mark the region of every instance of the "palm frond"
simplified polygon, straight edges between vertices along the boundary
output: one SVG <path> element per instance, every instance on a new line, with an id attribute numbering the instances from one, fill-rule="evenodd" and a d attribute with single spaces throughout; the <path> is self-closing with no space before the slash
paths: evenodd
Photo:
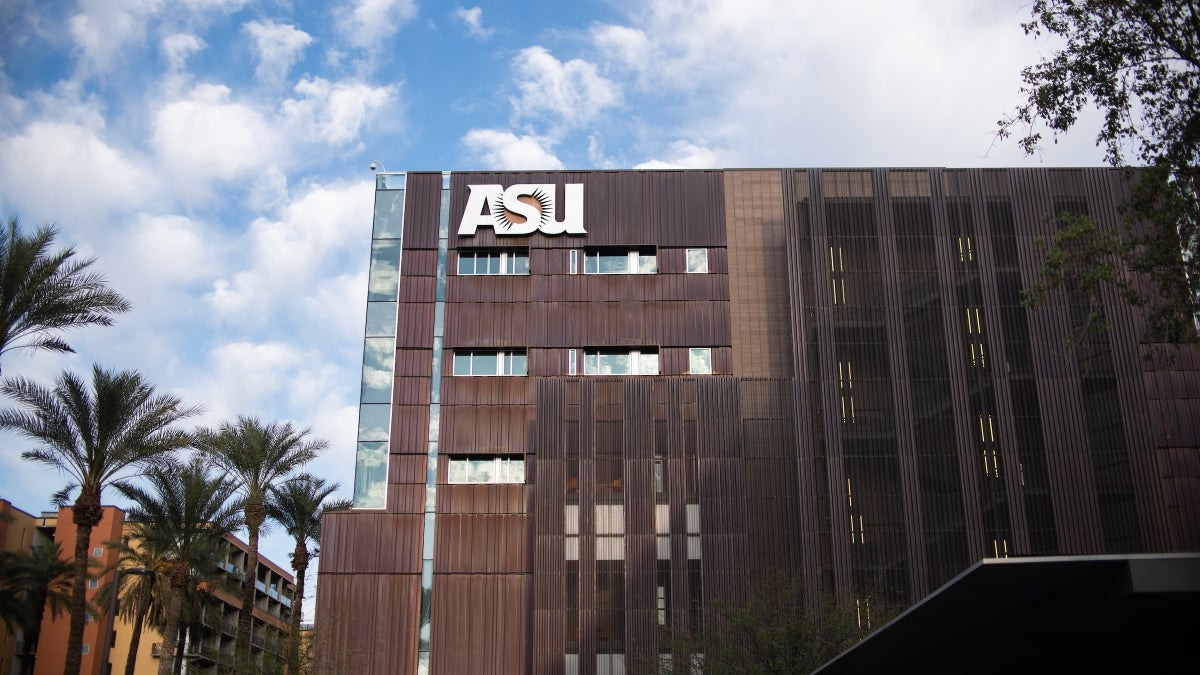
<path id="1" fill-rule="evenodd" d="M 71 501 L 71 496 L 79 486 L 77 483 L 69 483 L 51 495 L 51 503 L 58 508 L 62 508 L 69 505 Z"/>
<path id="2" fill-rule="evenodd" d="M 77 258 L 73 245 L 53 252 L 49 250 L 58 232 L 53 225 L 41 226 L 31 233 L 22 232 L 18 218 L 13 216 L 0 229 L 0 355 L 17 349 L 74 351 L 59 335 L 65 330 L 88 325 L 111 325 L 114 316 L 132 309 L 129 301 L 109 287 L 106 278 L 90 270 L 96 258 Z"/>

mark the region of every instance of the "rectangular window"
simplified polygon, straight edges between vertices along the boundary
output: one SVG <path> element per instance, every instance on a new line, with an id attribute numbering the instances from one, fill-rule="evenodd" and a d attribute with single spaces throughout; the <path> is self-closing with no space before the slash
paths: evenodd
<path id="1" fill-rule="evenodd" d="M 527 357 L 524 350 L 505 350 L 503 351 L 463 351 L 455 352 L 453 356 L 453 376 L 524 376 L 528 374 L 527 367 Z"/>
<path id="2" fill-rule="evenodd" d="M 686 269 L 687 273 L 708 273 L 708 256 L 706 248 L 690 248 L 686 250 Z"/>
<path id="3" fill-rule="evenodd" d="M 713 374 L 713 369 L 711 348 L 691 348 L 689 351 L 689 374 Z"/>
<path id="4" fill-rule="evenodd" d="M 103 547 L 94 547 L 92 555 L 94 557 L 102 557 L 103 553 Z"/>
<path id="5" fill-rule="evenodd" d="M 585 249 L 585 263 L 584 270 L 586 274 L 657 274 L 657 260 L 655 251 L 650 249 L 603 248 Z"/>
<path id="6" fill-rule="evenodd" d="M 578 274 L 578 251 L 579 250 L 575 249 L 570 250 L 569 271 L 570 274 Z"/>
<path id="7" fill-rule="evenodd" d="M 448 461 L 448 483 L 455 484 L 520 484 L 525 482 L 525 467 L 524 458 L 518 454 L 511 456 L 489 456 L 451 457 Z"/>
<path id="8" fill-rule="evenodd" d="M 659 375 L 659 364 L 657 348 L 639 348 L 630 350 L 586 350 L 584 360 L 584 375 Z"/>
<path id="9" fill-rule="evenodd" d="M 81 646 L 81 653 L 85 655 L 90 653 L 90 645 L 87 643 L 83 643 Z"/>
<path id="10" fill-rule="evenodd" d="M 98 588 L 98 580 L 96 579 L 89 579 L 88 582 L 88 588 L 90 589 L 94 589 Z"/>
<path id="11" fill-rule="evenodd" d="M 497 250 L 459 250 L 458 255 L 458 275 L 526 275 L 530 274 L 529 257 L 528 249 L 499 249 Z"/>
<path id="12" fill-rule="evenodd" d="M 577 375 L 577 349 L 568 349 L 568 374 L 572 376 Z"/>

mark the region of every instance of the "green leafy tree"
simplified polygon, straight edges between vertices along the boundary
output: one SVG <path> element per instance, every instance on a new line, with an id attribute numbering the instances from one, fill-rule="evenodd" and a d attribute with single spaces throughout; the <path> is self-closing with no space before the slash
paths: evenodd
<path id="1" fill-rule="evenodd" d="M 173 425 L 199 412 L 198 408 L 185 406 L 177 396 L 156 393 L 154 387 L 135 371 L 111 372 L 96 365 L 90 386 L 74 373 L 68 371 L 60 374 L 51 390 L 25 378 L 5 379 L 0 391 L 21 406 L 0 411 L 0 428 L 16 432 L 39 445 L 21 454 L 24 459 L 52 467 L 66 474 L 80 492 L 72 507 L 72 521 L 77 529 L 70 626 L 64 675 L 78 675 L 82 656 L 82 638 L 87 608 L 86 591 L 91 531 L 102 519 L 101 497 L 103 489 L 126 475 L 165 462 L 174 451 L 190 444 L 190 435 Z"/>
<path id="2" fill-rule="evenodd" d="M 30 235 L 21 231 L 19 220 L 14 216 L 0 227 L 0 356 L 12 350 L 23 349 L 73 352 L 72 348 L 60 338 L 65 329 L 89 325 L 111 325 L 114 315 L 129 311 L 131 305 L 125 298 L 109 288 L 104 277 L 89 270 L 96 258 L 76 259 L 74 247 L 50 251 L 58 230 L 52 225 L 41 226 Z"/>
<path id="3" fill-rule="evenodd" d="M 874 608 L 862 601 L 856 606 L 840 606 L 828 594 L 811 603 L 805 603 L 802 578 L 782 572 L 752 581 L 748 594 L 734 602 L 718 601 L 706 609 L 704 630 L 672 636 L 669 628 L 663 627 L 659 634 L 660 646 L 666 646 L 672 658 L 635 665 L 635 671 L 659 675 L 754 675 L 810 673 L 855 644 L 897 613 L 877 603 Z"/>
<path id="4" fill-rule="evenodd" d="M 74 566 L 70 560 L 62 557 L 59 543 L 50 541 L 29 551 L 6 552 L 0 553 L 0 617 L 10 629 L 19 628 L 23 632 L 27 655 L 35 653 L 45 612 L 48 607 L 55 618 L 66 610 L 69 604 Z M 22 674 L 32 673 L 33 659 L 25 658 L 22 663 Z"/>
<path id="5" fill-rule="evenodd" d="M 155 568 L 168 580 L 170 589 L 163 626 L 163 653 L 159 665 L 159 675 L 170 675 L 176 655 L 175 637 L 179 632 L 186 594 L 200 584 L 207 573 L 214 568 L 221 552 L 223 537 L 241 525 L 241 502 L 234 499 L 237 489 L 234 481 L 222 475 L 213 475 L 207 463 L 198 458 L 185 465 L 168 464 L 151 467 L 145 475 L 149 490 L 127 481 L 119 482 L 114 486 L 133 503 L 128 512 L 130 520 L 138 524 L 138 535 L 145 546 L 162 552 L 164 558 Z"/>
<path id="6" fill-rule="evenodd" d="M 255 417 L 239 417 L 236 423 L 224 423 L 216 429 L 201 433 L 195 445 L 234 481 L 243 498 L 248 553 L 235 644 L 235 662 L 243 672 L 250 670 L 250 645 L 260 532 L 266 519 L 266 501 L 271 490 L 316 457 L 328 445 L 325 440 L 307 438 L 309 429 L 297 430 L 289 423 L 264 424 Z"/>
<path id="7" fill-rule="evenodd" d="M 1094 106 L 1104 115 L 1097 140 L 1112 167 L 1141 166 L 1130 174 L 1131 192 L 1123 207 L 1126 225 L 1119 231 L 1104 231 L 1089 218 L 1060 221 L 1061 233 L 1047 245 L 1047 259 L 1040 282 L 1030 289 L 1028 300 L 1035 304 L 1056 287 L 1096 297 L 1102 287 L 1114 286 L 1124 301 L 1147 308 L 1147 341 L 1181 343 L 1198 340 L 1194 322 L 1200 308 L 1200 106 L 1200 22 L 1196 3 L 1177 0 L 1035 0 L 1024 32 L 1036 38 L 1049 34 L 1064 44 L 1050 56 L 1022 71 L 1024 103 L 998 122 L 1000 139 L 1014 137 L 1027 154 L 1037 153 L 1047 131 L 1053 139 L 1074 127 L 1083 111 Z M 1076 332 L 1089 330 L 1085 322 Z"/>
<path id="8" fill-rule="evenodd" d="M 347 500 L 337 500 L 326 503 L 326 499 L 338 489 L 339 485 L 308 474 L 301 474 L 290 479 L 271 491 L 266 507 L 267 516 L 280 524 L 295 543 L 291 557 L 297 590 L 292 608 L 287 647 L 288 673 L 300 673 L 300 626 L 307 569 L 312 558 L 319 554 L 318 548 L 309 546 L 319 543 L 322 517 L 325 512 L 349 509 L 353 504 Z"/>

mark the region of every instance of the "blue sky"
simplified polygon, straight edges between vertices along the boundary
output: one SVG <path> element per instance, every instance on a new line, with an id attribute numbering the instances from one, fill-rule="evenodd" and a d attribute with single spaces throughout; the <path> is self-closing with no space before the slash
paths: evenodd
<path id="1" fill-rule="evenodd" d="M 1081 130 L 1028 158 L 1013 143 L 993 144 L 995 121 L 1019 100 L 1019 70 L 1054 48 L 1022 34 L 1028 0 L 846 0 L 838 3 L 758 0 L 454 3 L 413 0 L 339 0 L 322 4 L 275 0 L 0 0 L 0 215 L 18 214 L 28 228 L 51 220 L 135 305 L 114 327 L 69 333 L 77 355 L 11 353 L 3 362 L 4 373 L 51 381 L 62 369 L 136 368 L 162 388 L 207 408 L 199 423 L 212 424 L 244 414 L 310 427 L 332 447 L 310 470 L 351 486 L 373 192 L 372 159 L 392 170 L 611 168 L 705 168 L 767 166 L 1028 166 L 1098 165 L 1103 157 L 1093 142 L 1096 116 L 1085 114 Z M 26 511 L 41 511 L 64 478 L 18 459 L 27 442 L 0 434 L 0 495 Z M 278 534 L 268 538 L 263 551 L 285 566 L 290 545 Z"/>

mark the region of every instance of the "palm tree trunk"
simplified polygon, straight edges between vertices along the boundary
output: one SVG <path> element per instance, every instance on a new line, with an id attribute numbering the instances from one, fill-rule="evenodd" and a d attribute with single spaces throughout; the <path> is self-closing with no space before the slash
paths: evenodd
<path id="1" fill-rule="evenodd" d="M 76 539 L 74 555 L 75 576 L 70 607 L 71 619 L 63 675 L 79 675 L 81 667 L 83 634 L 87 611 L 86 590 L 90 537 L 93 526 L 100 522 L 103 514 L 98 491 L 84 488 L 73 506 L 73 523 L 76 527 Z"/>
<path id="2" fill-rule="evenodd" d="M 246 573 L 242 590 L 241 605 L 239 610 L 238 627 L 235 643 L 235 659 L 239 672 L 251 672 L 251 644 L 252 616 L 256 590 L 255 585 L 257 578 L 259 536 L 260 527 L 265 520 L 265 508 L 260 504 L 247 504 L 245 508 L 245 523 L 248 531 Z"/>
<path id="3" fill-rule="evenodd" d="M 187 626 L 181 625 L 178 630 L 177 649 L 178 659 L 175 661 L 173 675 L 181 675 L 186 652 L 186 642 L 188 631 Z"/>
<path id="4" fill-rule="evenodd" d="M 29 630 L 24 631 L 26 656 L 22 660 L 21 675 L 33 675 L 34 659 L 28 655 L 35 655 L 40 637 L 40 629 L 44 616 L 47 597 L 47 593 L 39 592 L 32 596 L 31 601 L 34 613 Z"/>
<path id="5" fill-rule="evenodd" d="M 125 675 L 133 675 L 135 670 L 137 656 L 145 617 L 148 610 L 148 606 L 142 605 L 136 615 L 131 635 L 129 650 L 125 670 Z"/>
<path id="6" fill-rule="evenodd" d="M 172 675 L 172 666 L 176 651 L 176 638 L 181 612 L 184 590 L 183 586 L 176 587 L 172 583 L 171 597 L 166 616 L 163 632 L 162 651 L 159 664 L 158 675 Z"/>
<path id="7" fill-rule="evenodd" d="M 287 663 L 289 675 L 297 675 L 299 671 L 299 652 L 301 616 L 306 570 L 309 563 L 306 542 L 302 540 L 297 542 L 293 555 L 293 565 L 296 576 L 296 592 L 291 614 L 288 641 Z"/>

